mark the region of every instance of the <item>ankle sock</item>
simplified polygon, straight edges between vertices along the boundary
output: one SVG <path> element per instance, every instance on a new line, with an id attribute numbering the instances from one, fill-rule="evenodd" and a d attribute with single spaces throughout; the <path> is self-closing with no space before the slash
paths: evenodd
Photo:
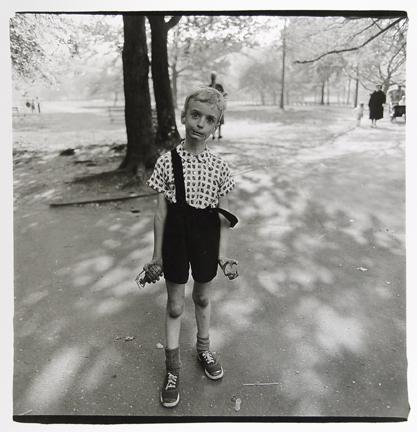
<path id="1" fill-rule="evenodd" d="M 204 337 L 200 337 L 197 333 L 197 343 L 196 345 L 197 353 L 201 353 L 205 351 L 209 350 L 210 345 L 210 341 L 209 336 L 202 338 Z"/>
<path id="2" fill-rule="evenodd" d="M 166 363 L 166 370 L 178 375 L 179 373 L 181 365 L 180 356 L 179 346 L 178 348 L 172 349 L 165 349 Z"/>

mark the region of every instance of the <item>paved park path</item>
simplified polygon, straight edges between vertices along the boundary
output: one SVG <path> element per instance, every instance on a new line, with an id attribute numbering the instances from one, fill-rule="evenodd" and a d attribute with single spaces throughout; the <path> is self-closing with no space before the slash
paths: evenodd
<path id="1" fill-rule="evenodd" d="M 162 282 L 138 290 L 133 281 L 139 267 L 149 259 L 152 249 L 153 197 L 100 205 L 50 208 L 47 202 L 66 187 L 75 165 L 54 153 L 15 164 L 15 361 L 14 414 L 181 416 L 361 416 L 406 417 L 408 413 L 405 344 L 405 217 L 404 168 L 405 126 L 384 119 L 376 130 L 366 123 L 356 129 L 350 108 L 291 108 L 284 113 L 274 108 L 239 107 L 229 111 L 224 130 L 225 139 L 212 146 L 230 162 L 238 184 L 231 203 L 241 220 L 231 235 L 230 250 L 240 261 L 240 277 L 233 283 L 218 275 L 213 292 L 211 344 L 222 360 L 226 375 L 220 383 L 207 381 L 195 358 L 194 347 L 196 331 L 189 284 L 181 337 L 182 354 L 181 403 L 173 410 L 162 409 L 157 398 L 164 371 L 163 363 L 165 288 Z M 240 411 L 236 411 L 234 399 L 241 399 Z M 20 140 L 25 134 L 17 131 Z"/>

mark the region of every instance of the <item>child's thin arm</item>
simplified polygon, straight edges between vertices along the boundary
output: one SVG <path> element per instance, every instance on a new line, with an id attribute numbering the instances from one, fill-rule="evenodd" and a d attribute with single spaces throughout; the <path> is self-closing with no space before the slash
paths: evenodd
<path id="1" fill-rule="evenodd" d="M 167 210 L 167 206 L 165 198 L 163 193 L 159 193 L 157 200 L 157 206 L 155 211 L 154 220 L 154 247 L 153 254 L 151 262 L 145 265 L 144 269 L 146 272 L 147 278 L 151 281 L 155 281 L 160 278 L 163 267 L 162 256 L 162 252 L 163 232 L 166 218 Z"/>
<path id="2" fill-rule="evenodd" d="M 165 198 L 163 193 L 159 193 L 157 200 L 157 206 L 154 217 L 154 249 L 152 261 L 158 259 L 162 260 L 162 250 L 163 232 L 166 218 L 167 210 L 167 206 Z"/>
<path id="3" fill-rule="evenodd" d="M 238 261 L 227 257 L 227 253 L 229 238 L 230 222 L 221 215 L 219 215 L 221 227 L 220 228 L 219 259 L 218 257 L 219 264 L 223 272 L 229 279 L 233 279 L 238 276 L 237 267 Z M 229 207 L 229 201 L 227 196 L 219 197 L 219 207 L 227 210 Z"/>

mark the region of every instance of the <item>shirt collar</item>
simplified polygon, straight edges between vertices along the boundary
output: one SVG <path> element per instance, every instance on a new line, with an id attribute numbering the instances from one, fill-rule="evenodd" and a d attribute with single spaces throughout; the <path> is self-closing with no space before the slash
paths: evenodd
<path id="1" fill-rule="evenodd" d="M 184 139 L 177 147 L 177 151 L 181 158 L 186 161 L 189 161 L 197 159 L 200 162 L 207 162 L 209 157 L 210 153 L 206 145 L 205 150 L 197 155 L 195 155 L 186 150 L 183 145 L 184 143 Z"/>

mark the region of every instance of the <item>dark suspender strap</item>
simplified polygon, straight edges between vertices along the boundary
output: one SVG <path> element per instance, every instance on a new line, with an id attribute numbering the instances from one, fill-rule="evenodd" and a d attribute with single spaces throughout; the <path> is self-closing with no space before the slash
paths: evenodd
<path id="1" fill-rule="evenodd" d="M 230 225 L 230 227 L 234 227 L 238 222 L 238 218 L 233 214 L 224 209 L 218 207 L 213 209 L 214 210 L 221 214 L 229 221 Z"/>
<path id="2" fill-rule="evenodd" d="M 183 171 L 182 163 L 181 158 L 175 148 L 171 150 L 172 163 L 174 174 L 174 180 L 176 192 L 176 202 L 179 204 L 185 204 L 186 201 L 185 196 L 185 191 Z"/>
<path id="3" fill-rule="evenodd" d="M 183 172 L 183 168 L 181 158 L 175 148 L 171 150 L 172 163 L 174 174 L 174 180 L 176 192 L 176 202 L 182 205 L 186 204 L 184 180 Z M 224 209 L 216 207 L 211 210 L 215 211 L 223 215 L 229 222 L 231 227 L 233 227 L 238 223 L 238 219 L 236 216 Z"/>

